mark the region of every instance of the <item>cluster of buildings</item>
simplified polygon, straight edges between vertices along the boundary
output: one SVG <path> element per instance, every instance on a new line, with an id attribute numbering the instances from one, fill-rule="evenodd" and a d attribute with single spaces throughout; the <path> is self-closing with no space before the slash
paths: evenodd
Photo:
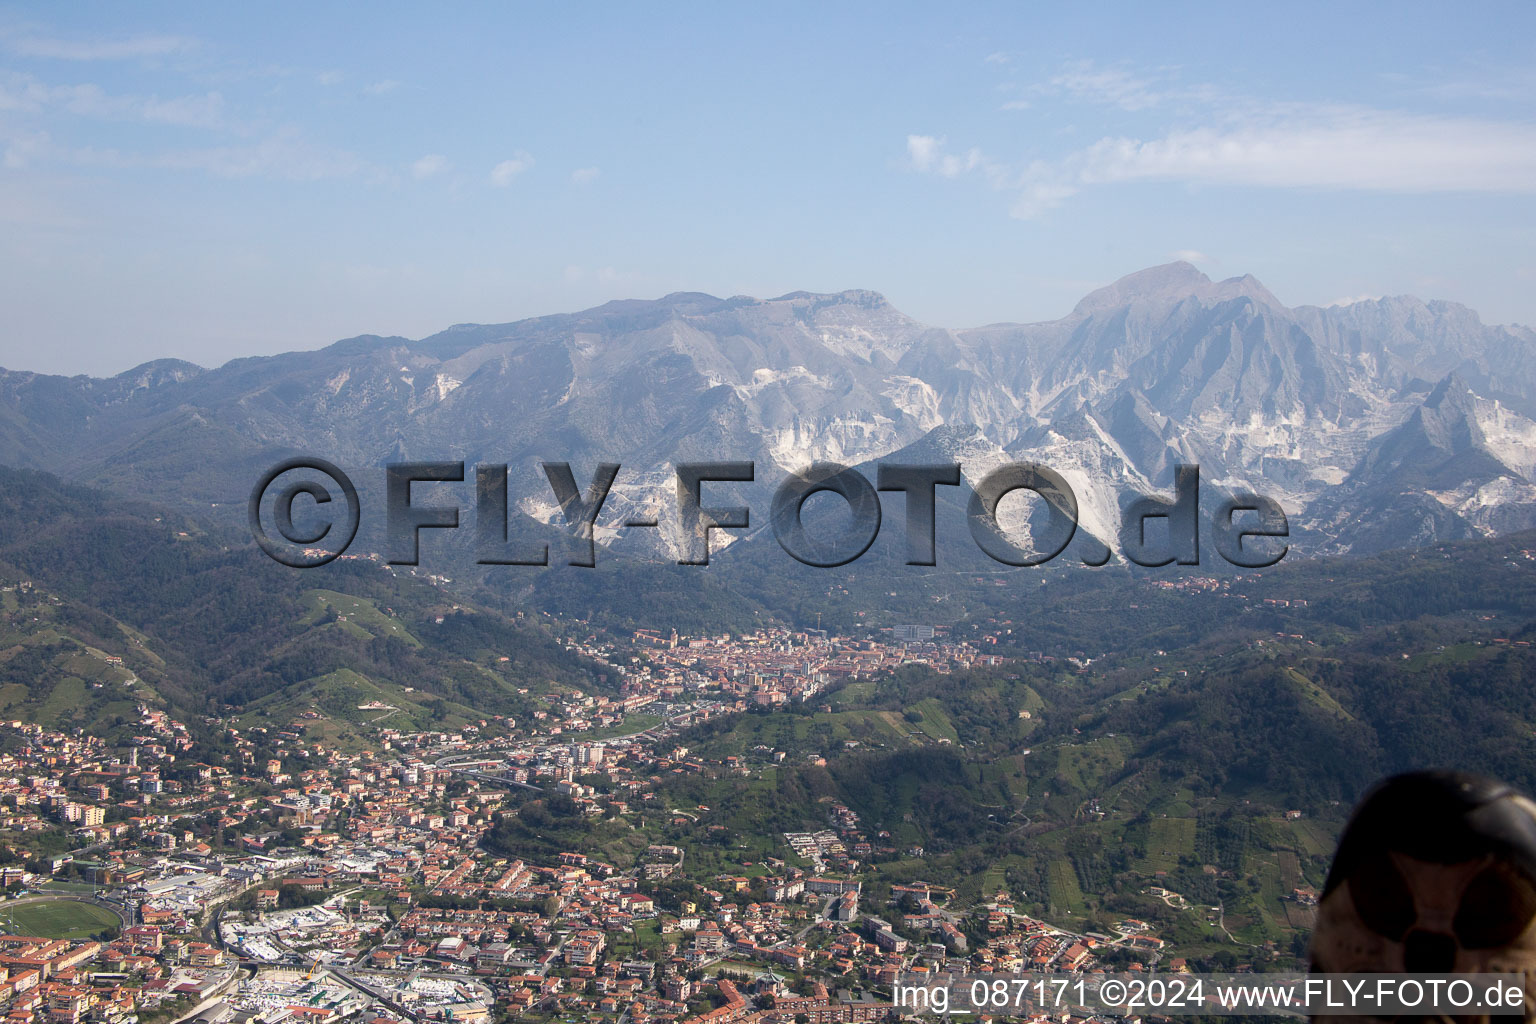
<path id="1" fill-rule="evenodd" d="M 939 636 L 933 626 L 897 626 L 859 640 L 837 637 L 819 630 L 763 629 L 743 636 L 681 637 L 674 630 L 665 636 L 654 630 L 636 630 L 632 640 L 639 652 L 618 666 L 627 687 L 677 697 L 689 692 L 710 691 L 768 706 L 806 701 L 833 683 L 860 678 L 912 664 L 923 664 L 942 674 L 975 665 L 1001 664 L 1004 660 L 965 641 Z M 610 653 L 605 649 L 585 652 L 596 656 Z"/>
<path id="2" fill-rule="evenodd" d="M 607 694 L 529 683 L 539 709 L 524 719 L 418 732 L 381 718 L 370 749 L 345 751 L 310 736 L 311 712 L 266 730 L 221 724 L 226 757 L 210 758 L 172 716 L 143 704 L 126 748 L 13 721 L 0 763 L 6 849 L 15 854 L 0 881 L 33 892 L 81 891 L 123 919 L 115 938 L 76 942 L 0 936 L 0 1008 L 9 1024 L 106 1024 L 171 1008 L 214 1024 L 275 1024 L 279 1021 L 460 1022 L 559 1015 L 647 1024 L 879 1020 L 894 1016 L 888 989 L 904 971 L 1093 970 L 1103 945 L 1123 945 L 1132 937 L 1070 935 L 1014 913 L 1006 894 L 977 907 L 953 907 L 954 891 L 921 882 L 869 895 L 865 860 L 888 849 L 886 833 L 865 834 L 853 809 L 829 803 L 821 829 L 785 834 L 782 856 L 699 869 L 683 843 L 659 842 L 642 829 L 649 820 L 686 834 L 708 816 L 708 808 L 672 806 L 662 782 L 675 774 L 752 772 L 760 759 L 706 761 L 677 742 L 678 730 L 714 717 L 811 699 L 834 684 L 921 662 L 940 672 L 999 661 L 985 647 L 912 625 L 854 640 L 810 630 L 695 638 L 640 630 L 622 644 L 591 638 L 570 645 L 611 676 Z M 638 841 L 623 855 L 579 846 L 549 855 L 510 855 L 487 841 L 503 811 L 560 797 L 583 818 L 627 824 Z"/>
<path id="3" fill-rule="evenodd" d="M 16 935 L 0 935 L 0 1006 L 10 1024 L 78 1024 L 83 1021 L 126 1022 L 160 1010 L 188 1010 L 231 988 L 237 975 L 220 952 L 185 936 L 169 935 L 155 927 L 126 929 L 116 941 L 73 941 Z"/>

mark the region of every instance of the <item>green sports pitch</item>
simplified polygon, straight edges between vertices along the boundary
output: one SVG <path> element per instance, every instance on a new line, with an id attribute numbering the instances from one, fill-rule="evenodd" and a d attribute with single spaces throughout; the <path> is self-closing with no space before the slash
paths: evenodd
<path id="1" fill-rule="evenodd" d="M 112 911 L 96 905 L 66 900 L 51 900 L 30 902 L 0 903 L 0 929 L 11 934 L 68 939 L 86 939 L 104 930 L 119 928 L 122 922 Z"/>

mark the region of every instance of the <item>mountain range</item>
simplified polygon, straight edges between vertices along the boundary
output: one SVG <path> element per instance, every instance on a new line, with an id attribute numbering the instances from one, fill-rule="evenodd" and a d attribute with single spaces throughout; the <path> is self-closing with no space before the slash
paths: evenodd
<path id="1" fill-rule="evenodd" d="M 267 465 L 289 453 L 321 455 L 372 480 L 382 464 L 406 459 L 509 463 L 513 504 L 532 519 L 553 523 L 560 514 L 538 462 L 570 461 L 583 482 L 601 461 L 622 463 L 598 536 L 621 547 L 660 543 L 675 552 L 673 464 L 686 460 L 754 460 L 762 491 L 812 461 L 959 460 L 969 484 L 1006 461 L 1036 461 L 1061 472 L 1078 496 L 1082 528 L 1101 539 L 1115 536 L 1121 507 L 1139 492 L 1171 493 L 1175 464 L 1198 463 L 1204 486 L 1263 493 L 1281 502 L 1303 554 L 1362 553 L 1536 527 L 1536 332 L 1522 326 L 1486 326 L 1470 308 L 1398 296 L 1334 307 L 1286 307 L 1250 275 L 1215 282 L 1186 262 L 1136 272 L 1085 297 L 1059 321 L 951 330 L 914 322 L 874 292 L 794 293 L 767 300 L 682 293 L 498 325 L 459 325 L 421 340 L 363 335 L 314 351 L 235 360 L 214 369 L 163 359 L 106 379 L 0 370 L 0 461 L 170 505 L 243 515 L 248 490 Z M 638 512 L 661 515 L 663 530 L 622 533 L 616 525 Z M 1028 511 L 1014 511 L 1004 525 L 1026 531 Z"/>

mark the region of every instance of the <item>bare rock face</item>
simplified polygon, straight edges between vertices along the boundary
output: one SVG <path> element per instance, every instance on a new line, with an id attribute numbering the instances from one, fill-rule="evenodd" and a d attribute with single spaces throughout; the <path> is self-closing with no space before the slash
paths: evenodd
<path id="1" fill-rule="evenodd" d="M 238 508 L 261 468 L 278 454 L 307 451 L 361 469 L 403 459 L 510 463 L 514 504 L 537 520 L 559 515 L 536 462 L 571 461 L 581 477 L 606 460 L 625 466 L 603 516 L 609 524 L 671 500 L 672 464 L 685 460 L 752 459 L 767 478 L 825 459 L 855 466 L 887 456 L 953 450 L 971 481 L 1004 460 L 1034 460 L 1058 470 L 1075 488 L 1087 530 L 1104 537 L 1132 492 L 1170 489 L 1175 463 L 1199 463 L 1203 482 L 1224 490 L 1251 489 L 1277 498 L 1307 538 L 1307 553 L 1369 551 L 1536 526 L 1536 334 L 1526 328 L 1486 326 L 1466 307 L 1403 296 L 1328 308 L 1287 308 L 1250 276 L 1215 282 L 1187 263 L 1175 263 L 1134 273 L 1085 297 L 1068 316 L 1055 322 L 949 330 L 915 323 L 873 292 L 795 293 L 768 300 L 684 293 L 501 325 L 461 325 L 422 340 L 360 336 L 317 351 L 237 360 L 211 371 L 166 359 L 105 380 L 0 370 L 0 460 L 170 503 Z"/>

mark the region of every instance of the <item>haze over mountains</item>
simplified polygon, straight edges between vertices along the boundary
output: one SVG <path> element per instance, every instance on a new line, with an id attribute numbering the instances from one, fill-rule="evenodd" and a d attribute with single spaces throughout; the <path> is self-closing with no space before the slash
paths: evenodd
<path id="1" fill-rule="evenodd" d="M 559 516 L 538 461 L 570 461 L 583 481 L 600 461 L 624 464 L 602 521 L 615 524 L 640 507 L 671 515 L 674 462 L 750 458 L 769 484 L 810 462 L 955 459 L 971 483 L 1005 460 L 1034 460 L 1062 472 L 1077 493 L 1083 527 L 1103 539 L 1115 536 L 1119 505 L 1139 491 L 1170 492 L 1174 464 L 1196 462 L 1212 488 L 1254 490 L 1279 500 L 1301 537 L 1298 553 L 1366 552 L 1536 526 L 1536 331 L 1485 325 L 1465 306 L 1400 296 L 1339 307 L 1286 307 L 1250 276 L 1215 282 L 1185 262 L 1134 273 L 1087 296 L 1060 321 L 951 330 L 916 323 L 873 292 L 794 293 L 769 300 L 684 293 L 501 325 L 460 325 L 422 340 L 360 336 L 318 351 L 236 360 L 211 371 L 178 361 L 157 361 L 108 379 L 0 371 L 0 460 L 167 503 L 240 510 L 256 476 L 282 454 L 308 452 L 360 470 L 403 459 L 510 463 L 514 503 L 538 520 Z"/>

